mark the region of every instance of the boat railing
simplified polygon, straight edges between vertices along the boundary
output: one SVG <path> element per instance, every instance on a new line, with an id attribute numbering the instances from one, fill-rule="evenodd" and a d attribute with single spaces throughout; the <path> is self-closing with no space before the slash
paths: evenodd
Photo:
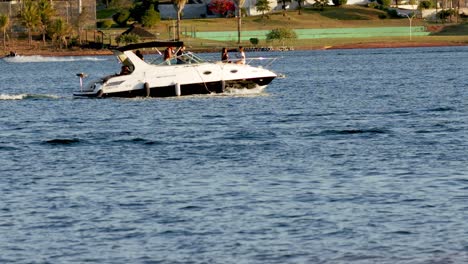
<path id="1" fill-rule="evenodd" d="M 267 68 L 271 66 L 278 58 L 257 57 L 253 57 L 251 58 L 247 58 L 246 60 L 246 64 L 251 66 Z"/>

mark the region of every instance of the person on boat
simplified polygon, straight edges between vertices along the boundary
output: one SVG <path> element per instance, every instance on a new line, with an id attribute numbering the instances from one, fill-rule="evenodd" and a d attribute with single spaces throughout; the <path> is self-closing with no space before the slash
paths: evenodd
<path id="1" fill-rule="evenodd" d="M 170 61 L 172 57 L 173 53 L 173 48 L 171 47 L 167 47 L 165 51 L 164 52 L 164 62 L 165 62 L 169 65 L 171 65 L 171 62 Z"/>
<path id="2" fill-rule="evenodd" d="M 121 73 L 120 71 L 119 75 L 126 75 L 130 74 L 130 69 L 127 65 L 123 65 L 121 68 Z"/>
<path id="3" fill-rule="evenodd" d="M 143 54 L 142 54 L 140 50 L 136 50 L 135 54 L 142 60 L 144 60 Z"/>
<path id="4" fill-rule="evenodd" d="M 229 63 L 230 62 L 229 59 L 228 49 L 225 47 L 223 47 L 222 50 L 221 61 L 225 63 Z"/>
<path id="5" fill-rule="evenodd" d="M 239 46 L 238 55 L 236 56 L 240 59 L 235 63 L 240 64 L 245 64 L 246 62 L 246 58 L 244 50 L 245 49 L 241 46 Z"/>
<path id="6" fill-rule="evenodd" d="M 177 64 L 185 64 L 186 62 L 182 55 L 184 54 L 185 50 L 185 46 L 181 46 L 177 52 L 176 55 L 177 60 Z"/>

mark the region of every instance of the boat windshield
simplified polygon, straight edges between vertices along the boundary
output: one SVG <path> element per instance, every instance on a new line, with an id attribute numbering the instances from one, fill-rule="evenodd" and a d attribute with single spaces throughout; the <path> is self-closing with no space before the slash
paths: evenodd
<path id="1" fill-rule="evenodd" d="M 170 60 L 163 60 L 163 53 L 156 49 L 157 53 L 155 54 L 148 54 L 145 58 L 145 62 L 149 64 L 158 65 L 164 66 L 164 65 L 187 64 L 196 64 L 203 63 L 206 61 L 197 55 L 189 51 L 181 51 L 177 50 L 176 54 L 173 54 Z M 114 53 L 117 57 L 120 62 L 124 65 L 126 65 L 133 69 L 133 64 L 124 52 L 116 51 Z"/>
<path id="2" fill-rule="evenodd" d="M 165 65 L 186 64 L 197 64 L 205 62 L 203 59 L 191 52 L 185 52 L 185 51 L 181 53 L 183 54 L 177 55 L 173 55 L 170 60 L 163 60 L 163 56 L 162 55 L 158 55 L 148 59 L 147 62 L 148 63 L 156 65 L 161 65 L 161 66 Z"/>

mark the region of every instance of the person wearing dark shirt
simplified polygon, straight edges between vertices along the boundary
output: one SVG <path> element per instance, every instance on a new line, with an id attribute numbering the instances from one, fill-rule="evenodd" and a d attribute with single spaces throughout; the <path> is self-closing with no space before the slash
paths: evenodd
<path id="1" fill-rule="evenodd" d="M 135 54 L 142 60 L 144 60 L 143 54 L 142 54 L 140 50 L 136 50 Z"/>
<path id="2" fill-rule="evenodd" d="M 229 56 L 227 48 L 224 47 L 222 50 L 221 61 L 225 63 L 229 62 Z"/>

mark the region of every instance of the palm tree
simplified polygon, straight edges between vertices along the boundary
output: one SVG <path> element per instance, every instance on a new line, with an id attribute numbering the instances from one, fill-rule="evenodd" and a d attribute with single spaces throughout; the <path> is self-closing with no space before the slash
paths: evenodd
<path id="1" fill-rule="evenodd" d="M 182 10 L 184 9 L 185 5 L 187 2 L 187 0 L 172 0 L 173 5 L 177 13 L 177 26 L 176 24 L 177 32 L 177 38 L 176 38 L 179 42 L 180 38 L 180 23 Z"/>
<path id="2" fill-rule="evenodd" d="M 64 44 L 66 49 L 67 47 L 67 42 L 66 37 L 70 35 L 71 31 L 71 27 L 61 18 L 54 20 L 51 24 L 49 28 L 49 33 L 50 31 L 53 40 L 57 46 L 58 46 L 61 50 Z"/>
<path id="3" fill-rule="evenodd" d="M 270 10 L 270 8 L 268 0 L 257 0 L 256 7 L 256 9 L 258 12 L 262 12 L 262 19 L 264 18 L 265 14 L 265 12 L 269 12 Z"/>
<path id="4" fill-rule="evenodd" d="M 3 32 L 3 45 L 4 51 L 6 48 L 6 31 L 9 25 L 9 17 L 6 15 L 0 14 L 0 28 Z"/>
<path id="5" fill-rule="evenodd" d="M 36 2 L 34 2 L 30 0 L 26 0 L 24 3 L 23 8 L 21 11 L 21 19 L 23 23 L 26 27 L 28 31 L 29 46 L 31 46 L 32 42 L 32 31 L 38 26 L 40 22 L 40 18 L 37 7 Z"/>
<path id="6" fill-rule="evenodd" d="M 40 0 L 37 4 L 38 11 L 40 19 L 40 21 L 39 25 L 41 30 L 43 43 L 45 47 L 45 38 L 50 21 L 53 16 L 55 12 L 54 8 L 52 6 L 51 2 L 48 0 Z"/>
<path id="7" fill-rule="evenodd" d="M 245 2 L 245 0 L 234 0 L 237 7 L 238 13 L 238 44 L 240 44 L 241 40 L 241 21 L 242 13 L 241 9 Z"/>

